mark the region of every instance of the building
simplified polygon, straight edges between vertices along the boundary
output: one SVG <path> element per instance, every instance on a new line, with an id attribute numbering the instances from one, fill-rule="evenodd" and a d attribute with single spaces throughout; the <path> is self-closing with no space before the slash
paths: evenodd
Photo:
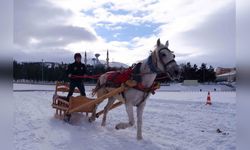
<path id="1" fill-rule="evenodd" d="M 220 67 L 216 68 L 216 75 L 219 75 L 231 72 L 236 71 L 236 68 L 225 68 Z"/>
<path id="2" fill-rule="evenodd" d="M 184 80 L 182 84 L 182 85 L 187 86 L 198 86 L 199 85 L 198 80 Z"/>
<path id="3" fill-rule="evenodd" d="M 236 68 L 226 68 L 218 67 L 216 70 L 216 81 L 220 81 L 221 83 L 221 81 L 234 82 L 236 81 Z"/>

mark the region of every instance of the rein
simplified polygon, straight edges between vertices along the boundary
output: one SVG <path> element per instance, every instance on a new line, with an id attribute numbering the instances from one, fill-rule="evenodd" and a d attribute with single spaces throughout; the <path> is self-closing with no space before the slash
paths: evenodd
<path id="1" fill-rule="evenodd" d="M 93 79 L 97 79 L 103 74 L 99 74 L 95 75 L 90 75 L 92 76 L 86 75 L 82 76 L 78 75 L 73 75 L 69 78 L 74 79 L 82 79 L 86 78 Z"/>

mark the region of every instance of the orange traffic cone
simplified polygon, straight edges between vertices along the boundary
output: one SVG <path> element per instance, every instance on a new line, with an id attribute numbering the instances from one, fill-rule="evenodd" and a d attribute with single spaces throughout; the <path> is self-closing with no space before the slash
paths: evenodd
<path id="1" fill-rule="evenodd" d="M 208 93 L 206 105 L 212 105 L 210 94 L 210 90 Z"/>

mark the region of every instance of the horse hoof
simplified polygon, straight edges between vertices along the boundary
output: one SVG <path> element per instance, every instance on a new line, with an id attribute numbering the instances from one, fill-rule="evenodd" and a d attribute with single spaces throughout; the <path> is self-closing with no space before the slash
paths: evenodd
<path id="1" fill-rule="evenodd" d="M 92 123 L 94 120 L 90 118 L 88 119 L 89 123 Z"/>
<path id="2" fill-rule="evenodd" d="M 121 129 L 117 126 L 115 126 L 115 129 L 117 130 Z"/>
<path id="3" fill-rule="evenodd" d="M 62 119 L 66 122 L 69 123 L 70 121 L 71 115 L 70 114 L 68 115 L 64 115 L 66 116 Z"/>
<path id="4" fill-rule="evenodd" d="M 140 140 L 144 139 L 140 136 L 136 138 L 138 139 L 136 140 Z"/>
<path id="5" fill-rule="evenodd" d="M 69 123 L 69 119 L 65 118 L 63 120 L 64 122 Z"/>

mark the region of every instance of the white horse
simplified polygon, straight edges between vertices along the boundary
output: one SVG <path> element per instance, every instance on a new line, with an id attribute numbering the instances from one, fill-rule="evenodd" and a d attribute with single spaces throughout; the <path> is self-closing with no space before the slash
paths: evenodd
<path id="1" fill-rule="evenodd" d="M 151 53 L 149 57 L 141 61 L 141 64 L 139 70 L 139 74 L 141 77 L 141 85 L 146 88 L 150 88 L 154 82 L 158 73 L 165 73 L 172 79 L 177 79 L 180 74 L 180 70 L 175 60 L 175 56 L 172 50 L 171 52 L 168 48 L 169 45 L 168 40 L 165 45 L 161 44 L 160 39 L 158 39 L 155 48 Z M 102 122 L 102 126 L 106 126 L 106 120 L 107 114 L 110 108 L 116 99 L 125 102 L 126 109 L 129 120 L 128 122 L 122 122 L 116 125 L 115 129 L 124 129 L 133 126 L 135 123 L 133 112 L 133 106 L 137 106 L 137 138 L 138 140 L 142 139 L 142 118 L 144 107 L 146 103 L 146 99 L 149 97 L 150 93 L 140 89 L 130 88 L 121 95 L 121 94 L 110 97 L 107 104 L 104 109 L 104 113 Z M 94 95 L 96 93 L 98 98 L 103 95 L 115 88 L 107 86 L 107 80 L 108 74 L 106 73 L 99 77 L 97 86 L 93 91 Z M 90 118 L 90 121 L 94 121 L 95 115 Z"/>

